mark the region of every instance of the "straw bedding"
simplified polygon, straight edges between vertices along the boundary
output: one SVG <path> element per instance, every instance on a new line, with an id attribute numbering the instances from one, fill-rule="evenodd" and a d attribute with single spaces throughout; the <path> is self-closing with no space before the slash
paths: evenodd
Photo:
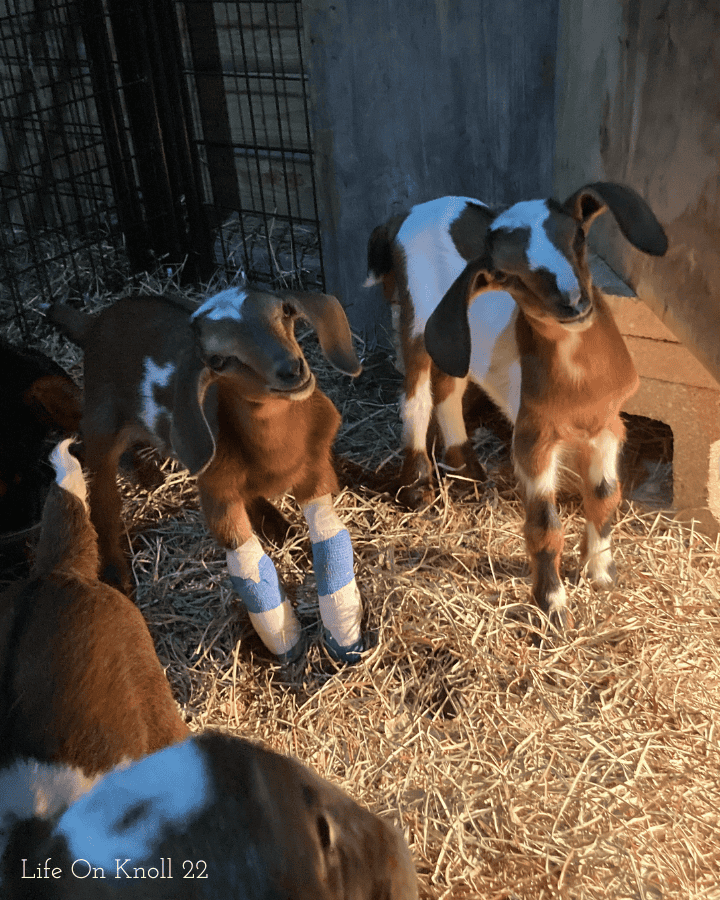
<path id="1" fill-rule="evenodd" d="M 583 515 L 571 496 L 561 504 L 568 537 L 563 561 L 576 625 L 564 641 L 539 643 L 540 617 L 530 605 L 528 571 L 522 536 L 523 515 L 504 443 L 485 427 L 475 431 L 476 445 L 490 472 L 487 484 L 463 484 L 442 475 L 436 502 L 423 512 L 407 512 L 378 487 L 399 465 L 400 432 L 396 402 L 400 380 L 381 353 L 369 355 L 363 375 L 355 382 L 330 370 L 309 331 L 303 343 L 321 384 L 344 415 L 337 449 L 346 483 L 336 505 L 353 538 L 357 575 L 373 645 L 358 665 L 338 670 L 322 651 L 309 539 L 299 510 L 285 497 L 278 505 L 295 525 L 283 547 L 269 550 L 311 642 L 307 656 L 289 669 L 277 665 L 259 642 L 233 596 L 222 552 L 204 528 L 191 478 L 171 461 L 160 461 L 157 477 L 144 487 L 124 478 L 125 518 L 139 603 L 179 703 L 193 730 L 218 725 L 298 757 L 404 831 L 417 864 L 421 897 L 502 900 L 553 898 L 720 898 L 720 576 L 717 544 L 650 505 L 624 501 L 614 533 L 619 583 L 610 593 L 595 592 L 576 569 Z M 47 332 L 44 347 L 79 378 L 76 351 Z M 667 458 L 654 467 L 666 478 Z"/>

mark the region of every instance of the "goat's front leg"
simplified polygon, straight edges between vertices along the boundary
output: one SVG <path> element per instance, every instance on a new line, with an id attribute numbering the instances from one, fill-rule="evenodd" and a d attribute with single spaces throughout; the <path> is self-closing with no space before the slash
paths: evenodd
<path id="1" fill-rule="evenodd" d="M 401 502 L 413 509 L 432 501 L 432 467 L 427 452 L 427 434 L 431 419 L 433 406 L 431 387 L 431 359 L 422 348 L 411 354 L 406 361 L 406 371 L 403 394 L 400 403 L 400 413 L 403 426 L 404 459 L 400 475 L 401 488 L 398 495 Z"/>
<path id="2" fill-rule="evenodd" d="M 311 540 L 321 619 L 323 623 L 325 644 L 332 657 L 343 662 L 355 662 L 365 648 L 361 630 L 362 604 L 354 573 L 353 550 L 349 533 L 333 508 L 332 494 L 328 493 L 310 500 L 304 500 L 295 493 L 308 525 Z"/>
<path id="3" fill-rule="evenodd" d="M 586 530 L 581 549 L 581 559 L 592 582 L 603 588 L 608 588 L 615 583 L 617 572 L 612 556 L 611 543 L 612 519 L 621 499 L 621 488 L 618 480 L 617 465 L 620 447 L 624 436 L 624 427 L 620 419 L 602 431 L 581 448 L 578 458 L 578 470 L 583 482 L 583 502 L 586 519 Z"/>
<path id="4" fill-rule="evenodd" d="M 434 411 L 445 449 L 444 456 L 446 466 L 457 474 L 479 481 L 485 481 L 487 476 L 483 466 L 479 461 L 467 434 L 463 412 L 463 399 L 469 379 L 455 378 L 440 372 L 434 365 L 432 371 L 432 391 L 434 403 Z"/>
<path id="5" fill-rule="evenodd" d="M 252 625 L 267 648 L 284 662 L 289 662 L 297 658 L 304 648 L 300 625 L 289 601 L 285 595 L 274 565 L 263 549 L 252 529 L 245 504 L 230 492 L 218 490 L 217 482 L 209 489 L 200 476 L 198 484 L 202 504 L 208 526 L 216 538 L 226 550 L 226 558 L 232 584 L 247 609 Z"/>
<path id="6" fill-rule="evenodd" d="M 89 503 L 92 522 L 97 533 L 101 580 L 129 594 L 131 589 L 130 569 L 121 547 L 122 519 L 122 503 L 117 484 L 117 474 L 120 457 L 125 449 L 125 444 L 117 435 L 103 436 L 92 434 L 91 428 L 84 428 L 85 442 L 85 462 L 89 475 Z"/>
<path id="7" fill-rule="evenodd" d="M 559 632 L 574 624 L 567 606 L 566 592 L 560 576 L 560 559 L 564 542 L 564 530 L 555 505 L 555 497 L 560 450 L 558 443 L 544 438 L 534 428 L 525 426 L 518 420 L 514 433 L 513 446 L 514 465 L 524 500 L 526 516 L 524 532 L 533 578 L 533 597 L 538 605 L 547 615 L 551 625 Z"/>

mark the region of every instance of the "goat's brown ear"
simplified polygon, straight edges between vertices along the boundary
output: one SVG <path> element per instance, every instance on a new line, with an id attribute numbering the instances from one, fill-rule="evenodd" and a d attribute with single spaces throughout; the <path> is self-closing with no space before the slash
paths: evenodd
<path id="1" fill-rule="evenodd" d="M 217 430 L 216 417 L 213 410 L 205 410 L 206 395 L 213 378 L 212 374 L 194 350 L 188 350 L 180 358 L 175 377 L 173 408 L 170 438 L 173 449 L 178 458 L 193 476 L 200 473 L 210 464 L 215 454 Z"/>
<path id="2" fill-rule="evenodd" d="M 454 377 L 463 378 L 467 376 L 470 364 L 471 340 L 468 311 L 471 300 L 482 289 L 491 287 L 491 279 L 484 259 L 477 259 L 470 262 L 451 286 L 427 321 L 424 334 L 425 346 L 431 358 L 441 371 Z"/>
<path id="3" fill-rule="evenodd" d="M 355 376 L 361 372 L 362 367 L 353 347 L 351 331 L 343 308 L 337 298 L 331 295 L 311 292 L 278 292 L 280 296 L 284 296 L 295 302 L 303 316 L 309 320 L 315 330 L 324 353 L 333 366 L 348 375 Z"/>
<path id="4" fill-rule="evenodd" d="M 646 201 L 633 189 L 627 186 L 611 182 L 596 182 L 584 186 L 568 198 L 564 204 L 565 209 L 583 224 L 586 231 L 597 216 L 609 209 L 615 218 L 624 236 L 633 246 L 650 255 L 663 256 L 669 244 L 664 230 Z"/>

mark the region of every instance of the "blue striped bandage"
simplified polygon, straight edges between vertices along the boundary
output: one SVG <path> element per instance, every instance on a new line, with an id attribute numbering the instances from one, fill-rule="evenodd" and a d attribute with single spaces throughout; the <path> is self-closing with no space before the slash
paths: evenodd
<path id="1" fill-rule="evenodd" d="M 273 653 L 287 662 L 297 658 L 303 650 L 300 626 L 290 603 L 284 594 L 273 563 L 263 550 L 257 537 L 253 536 L 235 550 L 226 550 L 227 563 L 233 586 L 247 608 L 251 622 L 266 647 Z"/>
<path id="2" fill-rule="evenodd" d="M 365 648 L 360 629 L 362 614 L 362 605 L 354 574 L 353 552 L 350 536 L 332 507 L 332 498 L 329 494 L 314 500 L 301 508 L 307 521 L 312 544 L 313 562 L 316 579 L 321 617 L 325 628 L 325 641 L 328 649 L 335 658 L 345 662 L 356 661 Z"/>

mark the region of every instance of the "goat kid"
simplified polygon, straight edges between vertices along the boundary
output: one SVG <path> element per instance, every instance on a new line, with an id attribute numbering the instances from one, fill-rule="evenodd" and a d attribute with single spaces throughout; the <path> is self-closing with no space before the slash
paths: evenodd
<path id="1" fill-rule="evenodd" d="M 425 449 L 427 427 L 434 411 L 444 440 L 448 466 L 484 478 L 465 431 L 461 401 L 469 378 L 478 383 L 514 424 L 513 459 L 526 507 L 525 536 L 533 573 L 533 596 L 555 627 L 562 628 L 570 622 L 559 566 L 564 533 L 554 504 L 561 462 L 573 461 L 582 481 L 587 524 L 581 557 L 593 582 L 608 587 L 616 578 L 610 543 L 611 521 L 621 496 L 616 463 L 625 432 L 619 409 L 638 387 L 638 378 L 623 339 L 599 290 L 592 283 L 586 257 L 586 236 L 593 221 L 609 208 L 627 240 L 645 253 L 662 256 L 668 247 L 665 233 L 646 202 L 630 187 L 601 181 L 581 188 L 561 204 L 551 199 L 520 202 L 496 212 L 479 201 L 463 197 L 445 197 L 414 207 L 406 217 L 393 219 L 374 230 L 368 246 L 369 283 L 382 282 L 386 297 L 399 307 L 401 347 L 406 375 L 402 411 L 405 451 L 402 479 L 409 487 L 405 497 L 414 505 L 429 497 L 432 471 Z"/>
<path id="2" fill-rule="evenodd" d="M 29 577 L 6 590 L 0 598 L 0 761 L 28 757 L 47 762 L 59 762 L 79 768 L 87 777 L 106 772 L 125 759 L 135 759 L 187 737 L 189 731 L 180 716 L 146 624 L 139 610 L 126 596 L 98 580 L 98 554 L 96 536 L 85 505 L 86 490 L 82 470 L 65 439 L 50 455 L 56 477 L 45 503 L 34 564 Z"/>
<path id="3" fill-rule="evenodd" d="M 6 847 L 0 870 L 4 895 L 9 900 L 129 898 L 180 900 L 227 897 L 264 900 L 292 897 L 296 900 L 414 900 L 417 896 L 417 879 L 407 846 L 399 832 L 296 761 L 230 735 L 208 732 L 148 757 L 126 769 L 109 774 L 62 812 L 62 797 L 82 793 L 85 785 L 75 786 L 71 772 L 55 791 L 44 786 L 51 815 L 13 815 L 5 809 Z"/>
<path id="4" fill-rule="evenodd" d="M 290 491 L 298 502 L 309 526 L 326 647 L 336 659 L 353 662 L 364 647 L 360 626 L 362 611 L 349 534 L 332 507 L 332 494 L 339 490 L 330 451 L 341 419 L 330 399 L 320 391 L 293 332 L 299 315 L 311 321 L 327 359 L 342 372 L 356 376 L 360 370 L 345 313 L 335 297 L 307 292 L 268 293 L 232 288 L 208 298 L 198 309 L 160 297 L 130 297 L 92 318 L 63 307 L 51 309 L 51 317 L 85 352 L 85 403 L 82 426 L 88 468 L 91 472 L 90 507 L 99 538 L 105 578 L 127 585 L 127 568 L 120 547 L 120 499 L 115 481 L 119 455 L 134 440 L 149 441 L 177 457 L 198 480 L 199 493 L 208 527 L 225 550 L 233 585 L 246 606 L 255 629 L 269 650 L 284 660 L 295 659 L 303 650 L 300 626 L 271 561 L 252 530 L 249 511 L 256 501 Z"/>

